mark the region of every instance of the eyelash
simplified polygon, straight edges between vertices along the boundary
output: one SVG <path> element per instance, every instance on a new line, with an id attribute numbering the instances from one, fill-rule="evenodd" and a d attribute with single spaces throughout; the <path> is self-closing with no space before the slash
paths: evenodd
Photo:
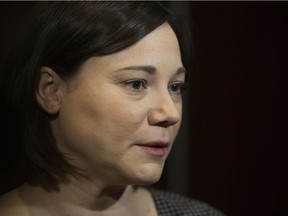
<path id="1" fill-rule="evenodd" d="M 129 80 L 125 82 L 124 83 L 125 87 L 126 87 L 130 90 L 134 92 L 141 92 L 147 89 L 148 87 L 147 81 L 142 79 L 136 79 L 134 80 Z M 187 85 L 187 83 L 180 81 L 179 82 L 175 82 L 169 85 L 168 88 L 169 92 L 174 95 L 182 95 L 186 89 Z M 174 91 L 173 89 L 174 87 Z"/>
<path id="2" fill-rule="evenodd" d="M 136 92 L 140 92 L 146 89 L 147 89 L 147 81 L 141 79 L 138 79 L 134 80 L 129 80 L 124 83 L 124 85 L 130 89 L 131 90 Z M 140 85 L 140 90 L 139 88 L 135 88 L 135 85 L 134 87 L 132 86 L 136 84 L 137 85 L 141 84 Z"/>
<path id="3" fill-rule="evenodd" d="M 180 81 L 182 82 L 177 82 L 170 84 L 168 88 L 170 93 L 177 95 L 182 95 L 186 89 L 187 85 L 187 83 Z M 172 90 L 173 87 L 174 89 L 174 87 L 178 88 L 176 90 Z"/>

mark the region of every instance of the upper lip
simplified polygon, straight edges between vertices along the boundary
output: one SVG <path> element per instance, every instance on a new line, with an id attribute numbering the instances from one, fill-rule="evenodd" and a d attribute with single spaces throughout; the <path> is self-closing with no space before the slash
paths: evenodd
<path id="1" fill-rule="evenodd" d="M 153 147 L 167 147 L 169 146 L 169 142 L 167 141 L 152 141 L 144 143 L 136 144 L 140 146 Z"/>

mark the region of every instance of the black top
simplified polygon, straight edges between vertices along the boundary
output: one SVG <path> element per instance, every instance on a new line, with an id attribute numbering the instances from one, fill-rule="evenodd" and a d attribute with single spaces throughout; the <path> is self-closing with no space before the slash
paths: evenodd
<path id="1" fill-rule="evenodd" d="M 195 200 L 185 196 L 175 193 L 165 191 L 157 189 L 152 188 L 154 189 L 148 188 L 151 193 L 155 202 L 157 210 L 159 216 L 225 216 L 223 213 L 211 206 L 203 202 Z"/>

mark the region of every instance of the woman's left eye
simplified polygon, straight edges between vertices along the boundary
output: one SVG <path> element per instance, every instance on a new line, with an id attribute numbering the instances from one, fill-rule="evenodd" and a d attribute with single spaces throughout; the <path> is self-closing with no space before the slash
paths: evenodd
<path id="1" fill-rule="evenodd" d="M 142 91 L 146 89 L 147 89 L 147 82 L 144 80 L 130 80 L 125 82 L 125 86 L 129 88 L 130 90 L 138 92 Z"/>
<path id="2" fill-rule="evenodd" d="M 169 92 L 173 93 L 171 94 L 181 95 L 184 91 L 186 87 L 186 83 L 182 82 L 178 82 L 170 84 L 168 88 L 169 90 Z"/>

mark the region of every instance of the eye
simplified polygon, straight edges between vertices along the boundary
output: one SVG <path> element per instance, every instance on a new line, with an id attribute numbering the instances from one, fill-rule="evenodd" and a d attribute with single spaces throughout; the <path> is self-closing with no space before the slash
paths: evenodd
<path id="1" fill-rule="evenodd" d="M 125 82 L 125 86 L 129 88 L 130 90 L 139 92 L 144 90 L 147 89 L 147 82 L 144 80 L 140 80 L 141 79 L 137 80 L 129 80 Z"/>
<path id="2" fill-rule="evenodd" d="M 187 84 L 183 82 L 177 82 L 170 84 L 168 88 L 169 92 L 175 95 L 182 95 L 182 94 L 186 88 Z"/>

